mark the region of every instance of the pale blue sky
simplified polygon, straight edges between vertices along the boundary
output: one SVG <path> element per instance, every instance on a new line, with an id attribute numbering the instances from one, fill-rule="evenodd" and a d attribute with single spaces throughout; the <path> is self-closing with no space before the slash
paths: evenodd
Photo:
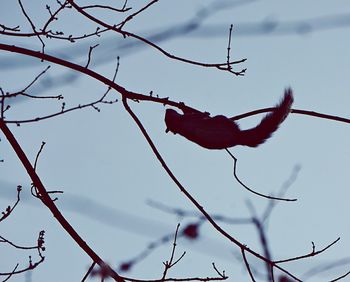
<path id="1" fill-rule="evenodd" d="M 159 43 L 163 48 L 176 55 L 205 62 L 226 61 L 227 35 L 231 22 L 237 32 L 233 33 L 231 58 L 235 59 L 248 58 L 239 68 L 248 68 L 245 77 L 238 77 L 213 69 L 207 69 L 174 61 L 147 47 L 130 52 L 136 42 L 111 33 L 101 38 L 100 46 L 94 52 L 91 65 L 94 70 L 111 78 L 119 55 L 121 64 L 116 82 L 131 91 L 147 94 L 151 91 L 160 96 L 183 102 L 200 110 L 231 116 L 259 108 L 272 106 L 281 98 L 285 87 L 291 86 L 295 94 L 295 108 L 349 117 L 350 26 L 298 34 L 281 34 L 277 31 L 261 35 L 242 33 L 252 24 L 280 22 L 289 23 L 329 16 L 347 16 L 350 22 L 350 9 L 348 1 L 271 1 L 253 1 L 235 8 L 221 10 L 205 20 L 201 29 L 194 33 L 176 37 Z M 57 203 L 79 233 L 104 258 L 113 265 L 132 258 L 149 243 L 174 231 L 179 218 L 147 206 L 149 199 L 174 207 L 192 210 L 191 205 L 165 173 L 136 126 L 120 102 L 111 106 L 103 105 L 100 113 L 90 109 L 73 112 L 53 119 L 11 128 L 30 159 L 34 159 L 42 141 L 47 143 L 39 160 L 38 173 L 48 189 L 65 191 Z M 348 165 L 350 157 L 348 125 L 310 117 L 292 114 L 268 142 L 257 149 L 238 147 L 231 150 L 238 159 L 238 174 L 250 187 L 267 194 L 277 191 L 298 164 L 302 168 L 287 197 L 298 198 L 297 203 L 279 203 L 270 219 L 268 236 L 273 256 L 278 259 L 301 255 L 311 250 L 311 240 L 320 249 L 340 236 L 342 241 L 318 257 L 285 266 L 299 277 L 318 264 L 348 257 L 350 227 L 346 215 L 349 211 Z M 250 215 L 245 203 L 249 199 L 260 213 L 269 202 L 247 192 L 233 179 L 231 158 L 223 151 L 209 151 L 165 131 L 164 106 L 145 102 L 139 104 L 130 102 L 170 167 L 184 185 L 209 212 L 234 217 L 246 217 Z M 46 230 L 46 262 L 32 273 L 32 281 L 61 281 L 80 281 L 90 263 L 89 259 L 64 232 L 46 208 L 29 198 L 28 189 L 23 190 L 23 200 L 9 219 L 0 224 L 0 234 L 19 244 L 32 244 L 40 230 Z M 218 236 L 211 226 L 203 225 L 200 239 L 194 243 L 179 239 L 178 254 L 186 250 L 186 256 L 170 275 L 179 277 L 216 275 L 210 266 L 213 261 L 230 276 L 229 281 L 249 281 L 243 267 L 231 253 L 240 251 Z M 188 20 L 202 7 L 209 5 L 214 1 L 164 1 L 158 3 L 127 26 L 128 30 L 145 35 Z M 0 86 L 7 91 L 20 90 L 49 64 L 22 56 L 16 56 L 0 51 Z M 6 161 L 0 164 L 0 206 L 5 207 L 15 199 L 15 187 L 20 184 L 27 188 L 31 182 L 1 134 L 0 158 Z M 45 95 L 64 95 L 67 107 L 93 100 L 105 91 L 104 85 L 82 76 L 73 83 L 50 89 Z M 146 279 L 158 278 L 162 272 L 162 261 L 169 259 L 171 243 L 160 248 L 126 275 Z M 89 46 L 97 42 L 88 40 L 75 44 L 47 40 L 47 52 L 85 64 Z M 60 103 L 26 100 L 14 104 L 6 118 L 29 118 L 60 110 Z M 16 1 L 2 0 L 0 4 L 0 23 L 11 26 L 19 24 L 27 26 Z M 224 225 L 236 239 L 261 252 L 257 234 L 253 227 Z M 67 33 L 85 33 L 95 28 L 73 12 L 59 19 Z M 18 262 L 27 262 L 27 255 L 3 248 L 0 252 L 0 272 L 9 270 Z M 45 4 L 22 1 L 35 21 L 43 20 Z M 17 39 L 13 41 L 0 34 L 0 42 L 40 49 L 39 40 Z M 56 81 L 71 72 L 53 64 L 44 80 Z M 306 281 L 326 281 L 350 270 L 348 265 Z M 214 35 L 203 36 L 203 30 L 221 25 L 224 29 Z M 248 127 L 258 122 L 260 116 L 240 121 L 241 127 Z M 25 276 L 15 276 L 11 281 L 25 281 Z M 33 95 L 43 87 L 38 83 L 32 90 Z M 118 94 L 111 93 L 111 97 L 121 98 Z M 181 220 L 182 226 L 191 220 Z M 252 266 L 258 262 L 250 258 Z M 137 8 L 131 0 L 129 6 Z"/>

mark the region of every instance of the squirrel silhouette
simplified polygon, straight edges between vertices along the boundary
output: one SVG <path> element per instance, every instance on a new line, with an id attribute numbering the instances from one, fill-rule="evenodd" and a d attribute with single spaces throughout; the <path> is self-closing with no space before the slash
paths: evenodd
<path id="1" fill-rule="evenodd" d="M 290 112 L 293 101 L 293 94 L 291 89 L 287 88 L 284 93 L 284 96 L 280 103 L 276 105 L 274 110 L 266 115 L 256 127 L 246 130 L 240 130 L 238 124 L 225 116 L 221 115 L 210 117 L 209 113 L 193 112 L 181 114 L 172 109 L 167 109 L 165 114 L 166 132 L 170 131 L 175 134 L 179 134 L 191 141 L 207 149 L 223 149 L 239 145 L 255 147 L 263 143 L 278 129 L 279 125 L 283 122 Z"/>

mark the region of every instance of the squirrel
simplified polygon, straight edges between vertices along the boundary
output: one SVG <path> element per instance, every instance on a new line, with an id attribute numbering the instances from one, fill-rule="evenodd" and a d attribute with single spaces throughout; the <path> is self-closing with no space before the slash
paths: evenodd
<path id="1" fill-rule="evenodd" d="M 256 147 L 263 143 L 278 129 L 279 125 L 283 122 L 290 112 L 293 101 L 293 94 L 291 89 L 287 88 L 284 93 L 284 96 L 280 103 L 276 105 L 274 110 L 266 115 L 256 127 L 246 130 L 240 130 L 237 123 L 225 116 L 221 115 L 210 117 L 210 113 L 194 112 L 180 114 L 172 109 L 167 109 L 165 114 L 166 132 L 172 131 L 175 134 L 179 134 L 191 141 L 207 149 L 224 149 L 238 145 Z"/>

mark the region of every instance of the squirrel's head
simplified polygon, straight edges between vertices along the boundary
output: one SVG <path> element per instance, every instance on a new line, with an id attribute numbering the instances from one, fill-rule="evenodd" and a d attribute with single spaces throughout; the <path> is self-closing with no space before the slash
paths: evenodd
<path id="1" fill-rule="evenodd" d="M 166 133 L 170 131 L 174 133 L 175 134 L 177 133 L 176 128 L 178 128 L 182 115 L 172 109 L 167 109 L 165 115 L 166 131 Z"/>

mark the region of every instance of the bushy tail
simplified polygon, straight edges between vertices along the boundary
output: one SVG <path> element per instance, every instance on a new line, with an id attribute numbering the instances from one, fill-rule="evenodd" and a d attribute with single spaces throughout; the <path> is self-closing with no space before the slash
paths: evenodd
<path id="1" fill-rule="evenodd" d="M 279 125 L 283 122 L 290 112 L 293 101 L 293 94 L 291 89 L 287 88 L 284 93 L 284 96 L 281 102 L 277 105 L 273 111 L 266 115 L 256 127 L 248 130 L 241 131 L 241 145 L 245 145 L 251 147 L 255 147 L 263 143 L 278 129 Z"/>

